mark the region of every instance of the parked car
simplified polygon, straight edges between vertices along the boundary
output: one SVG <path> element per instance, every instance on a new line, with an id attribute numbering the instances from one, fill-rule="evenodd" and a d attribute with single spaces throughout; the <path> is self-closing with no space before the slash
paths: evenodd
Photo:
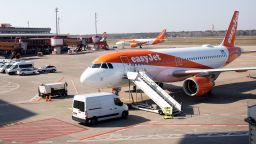
<path id="1" fill-rule="evenodd" d="M 9 62 L 5 62 L 4 65 L 3 64 L 0 68 L 0 72 L 2 73 L 5 73 L 6 71 L 6 69 L 10 68 L 12 66 L 14 62 L 15 61 L 11 61 Z"/>
<path id="2" fill-rule="evenodd" d="M 39 73 L 37 69 L 33 68 L 22 68 L 24 69 L 19 69 L 17 72 L 18 75 L 29 75 L 38 74 Z"/>
<path id="3" fill-rule="evenodd" d="M 49 72 L 53 73 L 57 71 L 56 67 L 52 65 L 45 65 L 45 66 L 38 68 L 38 71 L 42 73 Z"/>
<path id="4" fill-rule="evenodd" d="M 29 68 L 33 68 L 34 66 L 33 62 L 29 61 L 18 61 L 14 63 L 13 64 L 13 65 L 5 70 L 6 73 L 10 75 L 15 74 L 16 74 L 19 69 Z"/>

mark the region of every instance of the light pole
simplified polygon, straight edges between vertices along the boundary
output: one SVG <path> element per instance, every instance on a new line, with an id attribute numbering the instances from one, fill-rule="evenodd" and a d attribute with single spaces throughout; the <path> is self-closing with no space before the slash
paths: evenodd
<path id="1" fill-rule="evenodd" d="M 58 12 L 59 12 L 57 7 L 55 8 L 56 16 L 56 35 L 58 35 Z"/>
<path id="2" fill-rule="evenodd" d="M 97 13 L 95 11 L 95 32 L 97 36 Z"/>
<path id="3" fill-rule="evenodd" d="M 60 17 L 58 17 L 58 32 L 60 35 Z"/>

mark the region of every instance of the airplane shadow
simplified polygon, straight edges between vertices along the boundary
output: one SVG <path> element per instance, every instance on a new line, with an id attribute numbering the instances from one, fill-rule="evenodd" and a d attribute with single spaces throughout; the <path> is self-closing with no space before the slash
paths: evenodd
<path id="1" fill-rule="evenodd" d="M 218 132 L 206 133 L 190 134 L 186 134 L 179 142 L 179 144 L 197 144 L 201 143 L 214 144 L 225 144 L 229 143 L 236 144 L 242 144 L 249 143 L 248 132 L 246 131 L 234 131 L 230 132 L 230 131 L 228 132 Z"/>
<path id="2" fill-rule="evenodd" d="M 52 97 L 52 100 L 57 99 L 57 100 L 66 99 L 73 99 L 74 97 L 74 95 L 69 95 L 65 96 L 60 96 Z"/>
<path id="3" fill-rule="evenodd" d="M 36 115 L 36 113 L 34 113 L 25 109 L 22 108 L 14 105 L 2 100 L 0 100 L 0 127 L 5 125 L 8 124 L 17 122 L 32 116 Z"/>
<path id="4" fill-rule="evenodd" d="M 200 103 L 222 104 L 232 103 L 238 101 L 246 99 L 256 99 L 256 95 L 255 94 L 247 93 L 248 92 L 256 89 L 256 81 L 251 81 L 249 82 L 244 82 L 234 83 L 222 85 L 215 86 L 212 91 L 212 93 L 211 95 L 207 95 L 200 97 L 192 97 L 188 96 L 183 92 L 182 88 L 178 89 L 174 90 L 176 91 L 178 90 L 178 92 L 173 94 L 172 93 L 169 95 L 173 95 L 176 100 L 181 102 L 186 105 L 192 105 Z"/>
<path id="5" fill-rule="evenodd" d="M 171 84 L 164 84 L 164 89 L 170 91 L 169 95 L 171 96 L 177 101 L 182 104 L 183 114 L 190 115 L 198 115 L 200 114 L 199 107 L 195 106 L 195 105 L 200 103 L 217 104 L 224 104 L 231 103 L 242 100 L 247 99 L 256 99 L 256 95 L 254 94 L 249 93 L 249 91 L 254 90 L 256 89 L 256 81 L 249 81 L 249 82 L 229 83 L 231 84 L 219 85 L 214 87 L 211 95 L 207 95 L 199 97 L 195 97 L 187 96 L 183 90 L 182 87 L 173 85 Z M 149 103 L 148 104 L 152 103 L 152 100 L 147 100 L 141 102 L 145 103 Z M 139 90 L 138 88 L 137 92 L 141 92 L 140 88 Z M 128 92 L 130 91 L 125 91 Z"/>

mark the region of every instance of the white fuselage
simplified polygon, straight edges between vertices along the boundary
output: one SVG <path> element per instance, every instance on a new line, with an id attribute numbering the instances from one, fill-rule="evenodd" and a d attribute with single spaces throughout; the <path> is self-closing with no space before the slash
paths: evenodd
<path id="1" fill-rule="evenodd" d="M 130 46 L 131 43 L 142 43 L 142 45 L 152 45 L 153 43 L 156 39 L 155 38 L 153 39 L 134 39 L 129 41 L 128 39 L 128 41 L 124 40 L 125 41 L 120 41 L 116 42 L 116 45 L 121 46 Z"/>
<path id="2" fill-rule="evenodd" d="M 188 77 L 177 77 L 173 75 L 173 72 L 178 70 L 196 69 L 203 69 L 199 66 L 189 65 L 188 61 L 211 69 L 218 68 L 222 68 L 227 62 L 229 56 L 229 52 L 227 48 L 222 46 L 203 46 L 201 47 L 179 48 L 160 49 L 148 50 L 150 52 L 157 53 L 156 55 L 152 55 L 146 53 L 140 56 L 137 55 L 133 57 L 134 56 L 126 57 L 129 59 L 130 63 L 119 62 L 107 62 L 113 65 L 113 69 L 99 68 L 94 68 L 90 67 L 85 70 L 80 77 L 80 81 L 85 84 L 96 87 L 100 88 L 109 87 L 120 87 L 128 83 L 128 81 L 125 77 L 128 71 L 145 71 L 154 81 L 161 82 L 171 82 L 180 81 L 185 79 Z M 164 56 L 173 57 L 170 61 L 164 61 Z M 160 65 L 153 65 L 158 64 Z"/>

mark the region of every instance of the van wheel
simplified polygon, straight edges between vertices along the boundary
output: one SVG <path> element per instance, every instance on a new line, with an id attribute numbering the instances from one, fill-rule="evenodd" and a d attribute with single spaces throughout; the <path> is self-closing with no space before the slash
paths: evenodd
<path id="1" fill-rule="evenodd" d="M 128 114 L 128 111 L 123 111 L 122 114 L 121 118 L 123 119 L 127 118 Z"/>
<path id="2" fill-rule="evenodd" d="M 92 117 L 94 118 L 88 119 L 87 124 L 89 125 L 93 125 L 97 124 L 98 120 L 97 121 L 97 117 Z"/>

